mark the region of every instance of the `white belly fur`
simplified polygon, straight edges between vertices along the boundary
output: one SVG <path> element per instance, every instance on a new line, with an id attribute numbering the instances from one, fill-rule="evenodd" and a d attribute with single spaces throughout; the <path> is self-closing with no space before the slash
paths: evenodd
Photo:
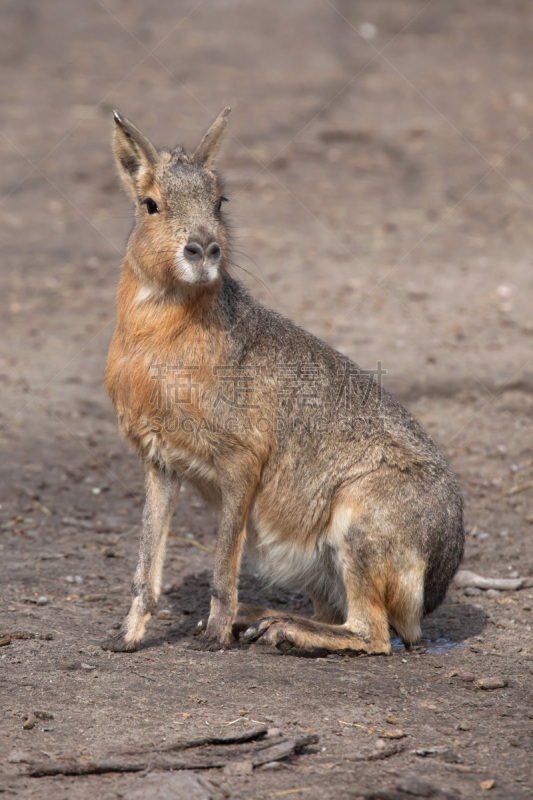
<path id="1" fill-rule="evenodd" d="M 346 537 L 353 520 L 353 506 L 348 504 L 337 508 L 333 517 L 325 529 L 316 536 L 314 545 L 305 547 L 300 543 L 296 531 L 293 539 L 288 541 L 262 521 L 256 508 L 248 515 L 247 534 L 247 549 L 260 575 L 270 583 L 292 590 L 307 592 L 313 596 L 327 599 L 329 603 L 344 613 L 346 608 L 346 599 L 343 578 L 343 567 Z"/>

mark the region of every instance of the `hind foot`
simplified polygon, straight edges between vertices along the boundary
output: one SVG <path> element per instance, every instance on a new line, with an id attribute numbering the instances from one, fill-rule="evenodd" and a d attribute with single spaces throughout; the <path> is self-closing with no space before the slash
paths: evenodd
<path id="1" fill-rule="evenodd" d="M 259 619 L 269 617 L 275 617 L 279 619 L 291 618 L 291 615 L 285 612 L 280 612 L 268 607 L 260 606 L 239 602 L 237 610 L 232 627 L 234 636 L 240 634 L 246 631 Z"/>
<path id="2" fill-rule="evenodd" d="M 283 651 L 294 648 L 306 650 L 324 650 L 333 652 L 346 651 L 369 654 L 389 654 L 391 650 L 390 641 L 379 642 L 365 639 L 343 626 L 320 623 L 309 619 L 297 617 L 281 617 L 273 616 L 257 620 L 245 633 L 243 637 L 245 641 L 263 643 L 272 645 Z"/>

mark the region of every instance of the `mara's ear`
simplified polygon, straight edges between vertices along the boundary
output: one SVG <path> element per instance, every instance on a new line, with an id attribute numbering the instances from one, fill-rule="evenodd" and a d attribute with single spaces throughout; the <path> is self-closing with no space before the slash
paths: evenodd
<path id="1" fill-rule="evenodd" d="M 125 186 L 134 199 L 138 197 L 139 179 L 148 172 L 154 170 L 160 161 L 160 157 L 156 149 L 144 135 L 131 123 L 116 110 L 113 113 L 115 121 L 115 131 L 113 148 L 119 174 Z"/>
<path id="2" fill-rule="evenodd" d="M 192 160 L 199 165 L 208 168 L 212 165 L 221 143 L 224 132 L 227 125 L 227 118 L 231 109 L 226 106 L 220 113 L 214 122 L 205 134 L 202 140 L 192 156 Z"/>

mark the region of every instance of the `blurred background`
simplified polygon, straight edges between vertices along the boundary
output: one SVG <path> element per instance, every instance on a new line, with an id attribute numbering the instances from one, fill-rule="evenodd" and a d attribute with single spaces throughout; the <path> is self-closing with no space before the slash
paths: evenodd
<path id="1" fill-rule="evenodd" d="M 159 0 L 150 3 L 133 0 L 0 0 L 0 236 L 0 559 L 3 589 L 0 612 L 10 630 L 54 631 L 54 641 L 11 642 L 2 665 L 13 667 L 2 744 L 26 748 L 31 734 L 36 748 L 93 752 L 136 740 L 157 741 L 186 720 L 191 733 L 243 714 L 240 685 L 259 690 L 253 698 L 284 724 L 314 726 L 331 752 L 340 750 L 336 718 L 350 720 L 345 755 L 366 744 L 361 719 L 381 728 L 402 701 L 408 733 L 409 748 L 456 741 L 465 690 L 451 685 L 444 658 L 369 660 L 300 667 L 305 702 L 286 676 L 287 662 L 249 649 L 220 659 L 187 652 L 197 621 L 206 613 L 216 520 L 191 490 L 185 490 L 172 526 L 165 571 L 164 617 L 152 620 L 147 647 L 129 660 L 103 654 L 98 645 L 124 615 L 136 554 L 143 480 L 142 467 L 119 438 L 113 410 L 103 388 L 106 353 L 114 324 L 116 284 L 134 212 L 115 175 L 111 146 L 114 107 L 133 121 L 157 146 L 194 146 L 222 107 L 232 106 L 229 129 L 218 161 L 235 238 L 235 271 L 256 296 L 371 370 L 381 361 L 386 385 L 418 416 L 453 464 L 464 492 L 467 529 L 465 567 L 487 576 L 533 576 L 533 443 L 532 98 L 533 5 L 525 0 L 268 0 Z M 455 587 L 450 601 L 424 623 L 425 636 L 475 644 L 456 653 L 458 667 L 513 676 L 506 713 L 481 700 L 466 741 L 484 744 L 470 756 L 492 778 L 494 765 L 525 785 L 528 716 L 526 662 L 531 656 L 531 602 L 524 594 L 466 597 Z M 420 690 L 447 696 L 454 713 L 433 735 L 435 705 L 406 698 Z M 46 733 L 21 731 L 30 709 L 47 701 L 58 719 Z M 292 787 L 297 776 L 289 770 L 264 777 L 265 786 Z M 303 600 L 270 590 L 263 602 L 301 608 Z M 322 715 L 332 700 L 335 677 L 351 683 L 352 717 L 344 705 L 348 683 L 338 683 L 330 722 Z M 339 778 L 319 769 L 312 781 L 326 797 Z M 496 656 L 475 663 L 486 628 Z M 242 582 L 250 600 L 258 594 L 249 574 Z M 442 783 L 471 777 L 447 772 L 441 764 Z M 512 717 L 515 721 L 512 757 L 506 749 Z M 375 786 L 387 768 L 375 761 Z M 75 797 L 95 797 L 90 781 L 82 792 Z M 80 652 L 91 681 L 78 672 Z M 519 796 L 504 786 L 495 797 Z M 166 719 L 169 705 L 184 715 Z M 367 718 L 364 703 L 377 704 Z"/>
<path id="2" fill-rule="evenodd" d="M 140 488 L 141 472 L 127 457 L 102 385 L 106 351 L 114 321 L 114 294 L 133 211 L 116 178 L 111 152 L 112 108 L 119 108 L 158 145 L 193 147 L 223 105 L 232 105 L 229 131 L 218 163 L 227 184 L 228 210 L 235 232 L 236 273 L 260 300 L 286 314 L 371 370 L 379 359 L 387 373 L 385 383 L 417 413 L 475 491 L 467 510 L 472 525 L 493 526 L 485 495 L 529 467 L 533 379 L 531 292 L 532 147 L 533 103 L 530 91 L 533 8 L 525 2 L 414 0 L 298 0 L 255 4 L 241 0 L 142 3 L 113 0 L 83 2 L 4 0 L 2 14 L 1 232 L 1 439 L 7 526 L 28 492 L 51 493 L 46 505 L 96 502 L 87 491 L 105 485 L 108 499 Z M 527 531 L 528 494 L 518 497 L 517 522 Z"/>

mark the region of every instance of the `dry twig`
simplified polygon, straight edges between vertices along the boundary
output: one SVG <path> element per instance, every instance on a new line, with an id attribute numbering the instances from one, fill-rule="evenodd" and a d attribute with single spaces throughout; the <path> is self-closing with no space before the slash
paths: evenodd
<path id="1" fill-rule="evenodd" d="M 281 741 L 272 745 L 251 751 L 240 752 L 231 758 L 218 757 L 211 760 L 201 760 L 179 761 L 168 757 L 129 761 L 116 760 L 93 762 L 79 762 L 75 761 L 63 762 L 31 763 L 27 774 L 32 777 L 44 777 L 57 775 L 76 776 L 95 774 L 137 772 L 149 769 L 176 770 L 191 770 L 220 769 L 235 761 L 249 760 L 256 767 L 274 761 L 279 761 L 299 753 L 306 747 L 319 741 L 315 734 Z M 195 740 L 191 742 L 182 742 L 175 745 L 183 749 L 211 744 L 214 739 L 219 744 L 232 744 L 238 738 L 242 741 L 242 737 L 208 737 L 206 740 Z"/>

